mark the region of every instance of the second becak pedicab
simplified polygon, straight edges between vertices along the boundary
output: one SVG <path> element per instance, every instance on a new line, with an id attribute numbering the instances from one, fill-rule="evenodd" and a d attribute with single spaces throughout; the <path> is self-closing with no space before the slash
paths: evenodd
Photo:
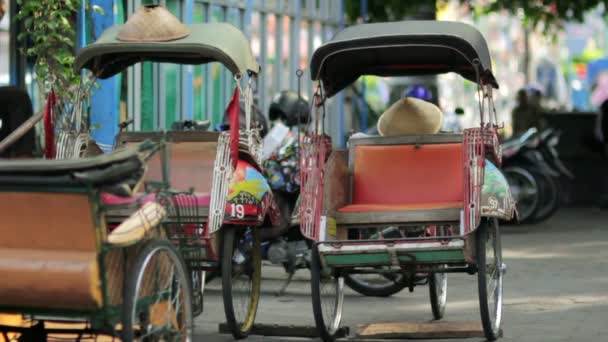
<path id="1" fill-rule="evenodd" d="M 407 21 L 358 25 L 347 28 L 313 53 L 310 67 L 312 79 L 318 81 L 312 125 L 301 146 L 302 199 L 300 208 L 302 233 L 313 242 L 311 266 L 311 283 L 313 312 L 318 332 L 324 341 L 333 341 L 343 332 L 340 328 L 344 297 L 344 278 L 349 275 L 376 274 L 406 277 L 410 291 L 420 284 L 414 280 L 421 275 L 427 276 L 433 318 L 442 319 L 447 305 L 447 273 L 462 272 L 477 275 L 481 322 L 488 341 L 497 339 L 501 330 L 503 274 L 506 268 L 502 260 L 499 220 L 511 220 L 515 212 L 507 182 L 495 165 L 501 165 L 497 120 L 493 102 L 493 90 L 499 86 L 492 73 L 491 60 L 485 39 L 475 28 L 462 23 L 430 21 Z M 437 107 L 425 101 L 409 98 L 402 99 L 383 114 L 378 123 L 380 136 L 350 139 L 348 151 L 332 150 L 330 138 L 325 134 L 323 124 L 328 100 L 363 75 L 394 76 L 432 75 L 453 72 L 476 84 L 478 89 L 480 124 L 459 134 L 440 133 L 442 114 Z M 384 234 L 389 226 L 398 236 Z"/>
<path id="2" fill-rule="evenodd" d="M 234 74 L 234 93 L 227 110 L 232 130 L 224 132 L 211 132 L 192 129 L 184 131 L 124 132 L 117 137 L 116 148 L 121 149 L 146 140 L 163 141 L 168 164 L 162 164 L 159 158 L 149 161 L 146 177 L 152 179 L 163 177 L 172 185 L 168 214 L 165 223 L 169 228 L 171 238 L 183 254 L 191 275 L 194 290 L 195 312 L 202 312 L 202 297 L 206 270 L 222 274 L 222 289 L 227 325 L 236 339 L 246 337 L 253 325 L 259 300 L 261 277 L 260 230 L 265 221 L 275 225 L 283 224 L 271 190 L 261 168 L 262 143 L 252 110 L 253 100 L 252 85 L 260 70 L 246 36 L 234 26 L 224 23 L 183 24 L 162 6 L 146 5 L 132 15 L 124 25 L 115 25 L 107 29 L 97 41 L 79 51 L 75 64 L 76 69 L 87 68 L 99 79 L 111 77 L 133 65 L 144 61 L 195 65 L 218 62 Z M 111 216 L 119 224 L 130 212 L 124 209 L 124 200 L 107 193 L 103 198 L 105 206 L 121 205 Z M 244 103 L 245 121 L 244 127 L 239 129 L 239 102 Z M 130 200 L 138 203 L 148 199 L 136 197 Z M 174 127 L 191 127 L 181 124 Z"/>

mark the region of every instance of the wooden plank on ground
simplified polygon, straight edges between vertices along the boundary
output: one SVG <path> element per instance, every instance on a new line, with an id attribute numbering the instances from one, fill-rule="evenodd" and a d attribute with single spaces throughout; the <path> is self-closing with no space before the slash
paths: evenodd
<path id="1" fill-rule="evenodd" d="M 376 323 L 361 325 L 358 326 L 356 338 L 359 339 L 432 339 L 455 338 L 467 338 L 484 337 L 483 329 L 479 321 L 429 321 L 425 322 L 406 322 L 384 323 Z M 500 335 L 503 335 L 501 330 Z"/>

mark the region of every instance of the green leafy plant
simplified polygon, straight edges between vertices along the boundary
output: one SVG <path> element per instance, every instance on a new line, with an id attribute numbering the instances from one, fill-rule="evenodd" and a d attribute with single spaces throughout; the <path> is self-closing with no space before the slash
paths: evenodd
<path id="1" fill-rule="evenodd" d="M 23 52 L 29 57 L 35 59 L 34 67 L 40 91 L 46 95 L 52 87 L 61 101 L 69 103 L 75 103 L 79 101 L 78 96 L 83 96 L 82 92 L 76 91 L 82 80 L 80 74 L 74 71 L 73 66 L 75 58 L 76 27 L 77 13 L 84 0 L 17 0 L 19 11 L 15 19 L 23 24 L 23 30 L 18 37 L 25 47 Z M 102 12 L 100 6 L 88 6 L 91 10 Z M 83 84 L 87 90 L 91 87 Z M 86 79 L 84 83 L 91 82 Z"/>

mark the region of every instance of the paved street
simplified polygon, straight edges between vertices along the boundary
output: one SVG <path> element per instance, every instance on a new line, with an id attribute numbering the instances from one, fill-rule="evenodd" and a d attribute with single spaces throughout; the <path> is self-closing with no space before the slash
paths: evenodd
<path id="1" fill-rule="evenodd" d="M 504 260 L 509 266 L 505 281 L 504 341 L 605 341 L 608 333 L 608 212 L 595 209 L 569 209 L 562 211 L 544 224 L 532 226 L 507 226 L 502 228 Z M 418 287 L 413 294 L 405 290 L 390 298 L 367 298 L 350 291 L 346 294 L 343 324 L 351 327 L 351 333 L 355 331 L 358 324 L 377 322 L 421 321 L 432 319 L 427 287 Z M 285 297 L 277 298 L 273 293 L 279 287 L 285 274 L 278 268 L 266 267 L 264 271 L 263 293 L 256 322 L 272 324 L 313 325 L 308 275 L 304 270 L 297 274 Z M 445 320 L 479 320 L 476 277 L 462 274 L 451 274 L 449 279 L 448 302 Z M 208 288 L 205 299 L 205 311 L 196 321 L 196 340 L 209 342 L 232 341 L 231 336 L 218 334 L 218 325 L 225 318 L 217 279 Z M 302 338 L 270 338 L 258 336 L 250 336 L 249 341 L 310 341 Z M 481 341 L 481 338 L 455 341 Z"/>

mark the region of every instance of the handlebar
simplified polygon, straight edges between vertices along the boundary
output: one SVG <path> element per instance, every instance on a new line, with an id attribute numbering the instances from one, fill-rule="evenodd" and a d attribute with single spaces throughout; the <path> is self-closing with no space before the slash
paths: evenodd
<path id="1" fill-rule="evenodd" d="M 118 126 L 121 131 L 123 130 L 134 122 L 134 119 L 130 119 L 125 121 L 124 121 L 120 123 L 119 124 Z"/>

